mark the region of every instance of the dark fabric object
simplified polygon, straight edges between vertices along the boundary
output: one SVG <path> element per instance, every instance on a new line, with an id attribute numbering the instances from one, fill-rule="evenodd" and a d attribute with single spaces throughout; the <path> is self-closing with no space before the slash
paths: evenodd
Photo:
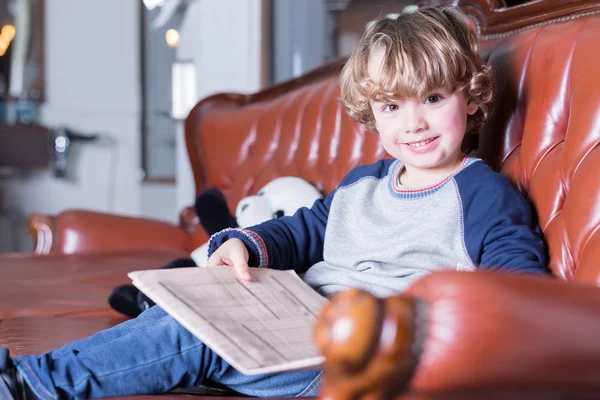
<path id="1" fill-rule="evenodd" d="M 117 311 L 132 318 L 137 317 L 141 312 L 141 311 L 137 304 L 137 294 L 140 293 L 138 289 L 132 285 L 123 285 L 114 289 L 108 300 L 111 307 Z"/>
<path id="2" fill-rule="evenodd" d="M 235 216 L 231 215 L 225 198 L 221 191 L 215 188 L 210 188 L 203 191 L 196 200 L 195 205 L 195 210 L 198 216 L 201 225 L 208 235 L 210 236 L 226 228 L 234 228 L 238 226 Z"/>
<path id="3" fill-rule="evenodd" d="M 176 259 L 174 260 L 162 267 L 162 269 L 184 268 L 191 267 L 195 267 L 196 265 L 192 258 L 182 258 L 180 259 Z"/>
<path id="4" fill-rule="evenodd" d="M 117 311 L 123 314 L 133 318 L 137 317 L 142 312 L 155 304 L 154 302 L 142 293 L 137 288 L 132 285 L 123 285 L 116 288 L 109 297 L 108 301 L 111 307 Z M 182 268 L 197 266 L 191 258 L 175 259 L 161 268 L 163 269 Z"/>

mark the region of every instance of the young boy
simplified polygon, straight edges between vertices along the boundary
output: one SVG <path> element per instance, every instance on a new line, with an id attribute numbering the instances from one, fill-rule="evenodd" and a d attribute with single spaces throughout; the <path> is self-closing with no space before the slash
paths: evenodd
<path id="1" fill-rule="evenodd" d="M 364 288 L 381 297 L 401 292 L 418 278 L 441 269 L 475 270 L 480 269 L 546 274 L 543 243 L 525 200 L 508 182 L 478 159 L 467 157 L 460 151 L 464 135 L 475 132 L 486 118 L 492 97 L 492 80 L 489 67 L 483 64 L 477 53 L 477 41 L 464 15 L 451 7 L 429 7 L 394 19 L 380 19 L 367 31 L 347 63 L 341 77 L 342 101 L 351 117 L 378 132 L 386 152 L 395 158 L 356 168 L 345 177 L 338 188 L 324 200 L 317 201 L 311 209 L 302 209 L 293 216 L 270 221 L 246 230 L 224 230 L 211 238 L 209 265 L 232 265 L 240 279 L 251 279 L 249 267 L 294 268 L 308 284 L 327 296 L 352 287 Z M 250 396 L 277 397 L 316 395 L 321 377 L 321 371 L 304 371 L 246 377 L 235 370 L 158 307 L 152 307 L 137 318 L 40 356 L 21 356 L 11 360 L 5 348 L 0 353 L 0 397 L 24 399 L 90 398 L 166 392 L 178 387 L 194 387 L 208 379 Z"/>

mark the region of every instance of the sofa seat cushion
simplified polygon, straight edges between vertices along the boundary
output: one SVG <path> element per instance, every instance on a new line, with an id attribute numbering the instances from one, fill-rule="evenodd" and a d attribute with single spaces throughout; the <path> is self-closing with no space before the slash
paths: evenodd
<path id="1" fill-rule="evenodd" d="M 25 317 L 0 320 L 0 346 L 9 348 L 11 356 L 34 354 L 38 354 L 61 347 L 65 344 L 91 335 L 97 332 L 111 327 L 123 321 L 126 318 L 112 318 L 108 317 L 94 318 L 50 317 Z"/>
<path id="2" fill-rule="evenodd" d="M 69 316 L 86 317 L 90 316 L 118 318 L 122 316 L 111 309 L 107 300 L 114 287 L 131 282 L 126 273 L 137 270 L 158 268 L 177 258 L 186 257 L 188 254 L 169 252 L 147 252 L 138 252 L 103 254 L 34 256 L 30 255 L 8 255 L 0 258 L 0 319 L 40 316 Z"/>

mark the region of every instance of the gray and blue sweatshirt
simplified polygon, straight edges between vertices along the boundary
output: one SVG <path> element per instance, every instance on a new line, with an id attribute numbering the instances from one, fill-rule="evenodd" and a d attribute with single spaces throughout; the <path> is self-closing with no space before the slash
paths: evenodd
<path id="1" fill-rule="evenodd" d="M 250 255 L 249 266 L 283 269 L 293 269 L 301 275 L 306 283 L 325 296 L 354 287 L 365 289 L 377 296 L 384 297 L 404 291 L 411 283 L 434 271 L 451 269 L 469 271 L 480 269 L 529 273 L 546 273 L 544 244 L 538 226 L 534 223 L 528 203 L 507 179 L 476 158 L 466 158 L 458 171 L 434 185 L 421 188 L 403 187 L 398 178 L 404 165 L 398 160 L 383 160 L 371 165 L 357 167 L 346 176 L 336 190 L 324 199 L 316 201 L 311 208 L 302 208 L 292 216 L 276 219 L 245 229 L 227 229 L 214 235 L 209 242 L 209 255 L 229 238 L 240 238 L 246 245 Z"/>

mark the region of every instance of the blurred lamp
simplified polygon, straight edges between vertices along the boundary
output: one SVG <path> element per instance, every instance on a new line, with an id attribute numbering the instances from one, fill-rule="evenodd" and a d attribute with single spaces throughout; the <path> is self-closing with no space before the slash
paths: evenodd
<path id="1" fill-rule="evenodd" d="M 173 48 L 178 46 L 180 40 L 180 36 L 179 32 L 175 29 L 168 29 L 165 35 L 166 41 L 169 47 Z"/>
<path id="2" fill-rule="evenodd" d="M 1 35 L 7 40 L 10 41 L 14 38 L 16 33 L 16 29 L 13 25 L 7 24 L 2 27 L 0 33 L 1 31 Z"/>

